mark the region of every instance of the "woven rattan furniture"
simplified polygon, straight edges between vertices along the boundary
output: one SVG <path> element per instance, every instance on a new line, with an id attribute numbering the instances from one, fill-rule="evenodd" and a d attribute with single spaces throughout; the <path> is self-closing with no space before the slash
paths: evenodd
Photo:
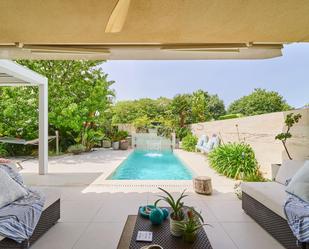
<path id="1" fill-rule="evenodd" d="M 152 244 L 157 244 L 167 249 L 185 249 L 189 248 L 192 249 L 196 248 L 201 249 L 212 249 L 211 245 L 204 230 L 200 228 L 196 241 L 192 244 L 184 242 L 182 238 L 178 238 L 171 235 L 170 230 L 169 219 L 166 219 L 161 225 L 157 226 L 151 225 L 151 223 L 148 219 L 144 218 L 139 215 L 135 216 L 128 216 L 128 218 L 124 228 L 117 248 L 120 249 L 139 249 L 144 246 Z M 135 241 L 138 231 L 153 231 L 153 240 L 151 243 L 147 242 L 137 242 Z"/>
<path id="2" fill-rule="evenodd" d="M 33 234 L 29 240 L 24 242 L 20 244 L 10 239 L 6 238 L 0 241 L 0 249 L 27 249 L 57 222 L 60 218 L 60 199 L 58 199 L 43 211 L 36 227 Z"/>
<path id="3" fill-rule="evenodd" d="M 286 248 L 291 249 L 309 249 L 309 244 L 307 243 L 298 244 L 296 238 L 293 234 L 286 220 L 281 217 L 249 195 L 242 191 L 242 207 L 245 212 L 250 216 L 261 226 L 277 240 Z"/>

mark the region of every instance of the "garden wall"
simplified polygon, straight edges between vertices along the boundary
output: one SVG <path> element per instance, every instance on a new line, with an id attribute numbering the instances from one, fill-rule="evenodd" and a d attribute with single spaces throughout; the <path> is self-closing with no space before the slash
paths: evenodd
<path id="1" fill-rule="evenodd" d="M 265 176 L 270 177 L 272 163 L 281 163 L 283 159 L 287 158 L 286 154 L 280 141 L 275 140 L 275 136 L 279 133 L 285 130 L 284 124 L 285 116 L 290 112 L 279 112 L 275 113 L 272 113 L 241 118 L 201 123 L 191 125 L 192 132 L 199 137 L 203 134 L 210 136 L 214 133 L 220 136 L 224 143 L 235 141 L 244 140 L 252 146 L 254 150 L 262 172 Z M 294 126 L 291 130 L 293 136 L 287 144 L 288 148 L 293 159 L 309 159 L 309 108 L 289 111 L 295 113 L 301 113 L 302 117 L 299 123 Z M 239 131 L 239 137 L 237 131 L 237 126 Z"/>

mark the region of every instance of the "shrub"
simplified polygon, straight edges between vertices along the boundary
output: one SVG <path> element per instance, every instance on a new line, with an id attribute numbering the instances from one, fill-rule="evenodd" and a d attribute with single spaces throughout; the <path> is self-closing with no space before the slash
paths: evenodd
<path id="1" fill-rule="evenodd" d="M 121 131 L 118 131 L 119 140 L 123 140 L 127 138 L 129 134 L 128 133 L 128 132 L 124 130 L 119 130 Z"/>
<path id="2" fill-rule="evenodd" d="M 86 147 L 84 145 L 80 144 L 77 144 L 69 146 L 68 151 L 69 153 L 73 153 L 75 155 L 79 154 L 85 151 L 86 149 Z"/>
<path id="3" fill-rule="evenodd" d="M 5 157 L 9 155 L 9 154 L 4 145 L 2 144 L 0 144 L 0 157 Z"/>
<path id="4" fill-rule="evenodd" d="M 224 115 L 219 117 L 218 120 L 223 120 L 230 119 L 239 118 L 244 116 L 244 115 L 240 113 L 238 114 L 230 114 Z"/>
<path id="5" fill-rule="evenodd" d="M 119 130 L 121 131 L 115 131 L 112 135 L 112 142 L 118 142 L 122 140 L 127 138 L 128 136 L 128 132 L 123 130 Z"/>
<path id="6" fill-rule="evenodd" d="M 177 138 L 179 138 L 181 140 L 190 133 L 191 133 L 191 130 L 187 127 L 178 127 L 180 128 L 176 128 L 176 134 Z"/>
<path id="7" fill-rule="evenodd" d="M 190 133 L 186 135 L 182 140 L 182 146 L 184 150 L 189 151 L 194 151 L 195 149 L 196 143 L 197 145 L 198 138 L 194 135 Z"/>
<path id="8" fill-rule="evenodd" d="M 238 179 L 245 179 L 253 176 L 259 174 L 258 168 L 258 164 L 253 150 L 250 145 L 243 143 L 229 143 L 220 146 L 216 148 L 211 152 L 209 153 L 208 157 L 210 165 L 213 168 L 219 173 L 231 178 Z"/>

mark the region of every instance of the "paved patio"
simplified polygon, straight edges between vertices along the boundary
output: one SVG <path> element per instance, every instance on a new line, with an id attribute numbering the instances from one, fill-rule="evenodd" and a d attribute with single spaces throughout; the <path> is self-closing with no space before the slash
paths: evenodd
<path id="1" fill-rule="evenodd" d="M 217 174 L 209 168 L 204 156 L 200 154 L 181 151 L 176 151 L 177 155 L 195 172 L 212 177 L 214 192 L 213 196 L 203 196 L 194 194 L 191 181 L 114 181 L 105 179 L 131 151 L 98 150 L 93 152 L 77 156 L 64 156 L 51 158 L 49 162 L 50 174 L 46 176 L 37 176 L 37 160 L 30 160 L 23 163 L 24 169 L 22 173 L 27 183 L 42 188 L 53 189 L 61 193 L 61 220 L 38 241 L 32 248 L 37 249 L 68 249 L 72 248 L 77 249 L 113 249 L 117 246 L 127 215 L 136 214 L 139 205 L 151 203 L 156 199 L 157 186 L 162 186 L 176 194 L 186 188 L 189 193 L 186 203 L 192 205 L 201 210 L 206 222 L 213 226 L 205 227 L 205 229 L 214 249 L 260 249 L 278 249 L 283 247 L 241 210 L 241 203 L 233 193 L 233 181 Z"/>

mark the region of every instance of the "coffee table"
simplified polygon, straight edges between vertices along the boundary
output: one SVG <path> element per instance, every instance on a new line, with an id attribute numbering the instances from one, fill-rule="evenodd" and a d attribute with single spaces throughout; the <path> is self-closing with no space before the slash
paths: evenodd
<path id="1" fill-rule="evenodd" d="M 166 219 L 161 225 L 157 226 L 152 225 L 149 219 L 144 218 L 139 215 L 129 215 L 125 224 L 117 249 L 139 249 L 146 245 L 154 244 L 158 244 L 165 249 L 213 249 L 203 228 L 199 230 L 197 238 L 195 242 L 191 244 L 184 242 L 182 238 L 178 238 L 171 235 L 169 226 L 169 219 Z M 138 231 L 149 231 L 153 232 L 153 242 L 139 242 L 135 241 Z"/>

